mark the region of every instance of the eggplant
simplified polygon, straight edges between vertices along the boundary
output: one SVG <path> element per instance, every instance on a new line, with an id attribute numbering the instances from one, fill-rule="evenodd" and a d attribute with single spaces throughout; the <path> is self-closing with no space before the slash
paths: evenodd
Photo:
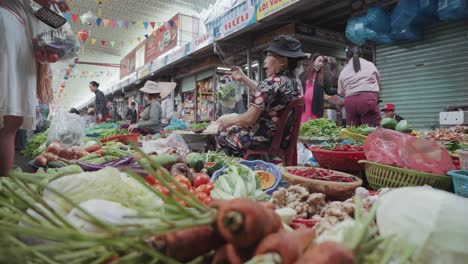
<path id="1" fill-rule="evenodd" d="M 116 167 L 120 166 L 129 165 L 134 162 L 134 160 L 132 156 L 127 156 L 114 160 L 110 161 L 103 164 L 101 165 Z"/>
<path id="2" fill-rule="evenodd" d="M 76 163 L 79 166 L 85 171 L 97 171 L 105 167 L 106 166 L 100 165 L 96 165 L 81 161 L 77 160 Z"/>

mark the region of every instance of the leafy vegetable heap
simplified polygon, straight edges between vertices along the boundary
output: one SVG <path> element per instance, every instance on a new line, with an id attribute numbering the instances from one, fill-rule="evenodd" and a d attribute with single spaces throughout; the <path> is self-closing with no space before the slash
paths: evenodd
<path id="1" fill-rule="evenodd" d="M 332 138 L 339 137 L 341 134 L 340 127 L 337 126 L 334 121 L 323 118 L 318 118 L 320 119 L 310 120 L 300 126 L 300 136 L 307 137 L 325 137 Z"/>

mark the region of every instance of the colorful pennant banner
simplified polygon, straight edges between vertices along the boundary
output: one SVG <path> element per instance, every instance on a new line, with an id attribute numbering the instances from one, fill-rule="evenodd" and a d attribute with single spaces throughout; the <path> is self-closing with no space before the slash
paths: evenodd
<path id="1" fill-rule="evenodd" d="M 98 17 L 96 20 L 96 24 L 98 27 L 101 26 L 106 27 L 110 25 L 113 29 L 117 26 L 120 28 L 124 28 L 128 29 L 130 25 L 141 28 L 148 29 L 149 25 L 154 30 L 156 26 L 160 27 L 163 23 L 162 22 L 148 21 L 138 21 L 118 20 Z M 76 23 L 79 18 L 84 25 L 84 22 L 83 17 L 76 13 L 66 13 L 62 16 L 69 22 L 71 22 Z M 172 23 L 174 23 L 173 20 Z"/>

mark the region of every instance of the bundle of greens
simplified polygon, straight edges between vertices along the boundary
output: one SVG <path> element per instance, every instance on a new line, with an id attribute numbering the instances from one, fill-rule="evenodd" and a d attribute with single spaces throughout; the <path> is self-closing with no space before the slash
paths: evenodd
<path id="1" fill-rule="evenodd" d="M 26 144 L 24 151 L 24 155 L 29 158 L 32 159 L 34 158 L 46 150 L 46 145 L 48 133 L 47 131 L 44 132 L 35 134 L 34 136 L 30 138 Z"/>
<path id="2" fill-rule="evenodd" d="M 198 130 L 207 128 L 211 123 L 212 122 L 203 122 L 201 123 L 196 123 L 191 125 L 191 129 L 194 130 Z"/>
<path id="3" fill-rule="evenodd" d="M 341 128 L 336 125 L 334 121 L 323 118 L 318 119 L 310 120 L 306 122 L 301 125 L 299 134 L 303 137 L 318 137 L 335 138 L 341 136 Z"/>
<path id="4" fill-rule="evenodd" d="M 360 126 L 355 127 L 353 126 L 345 128 L 349 131 L 349 132 L 366 136 L 375 131 L 376 128 L 367 126 L 368 125 L 362 125 Z"/>

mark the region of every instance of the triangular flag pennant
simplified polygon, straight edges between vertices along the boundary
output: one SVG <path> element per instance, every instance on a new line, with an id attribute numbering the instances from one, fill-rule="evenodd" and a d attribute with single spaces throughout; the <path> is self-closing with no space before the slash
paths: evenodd
<path id="1" fill-rule="evenodd" d="M 94 44 L 96 43 L 97 39 L 96 38 L 92 38 L 91 40 L 91 44 L 95 45 Z"/>
<path id="2" fill-rule="evenodd" d="M 133 45 L 133 40 L 128 40 L 129 44 L 132 45 Z"/>
<path id="3" fill-rule="evenodd" d="M 79 15 L 77 14 L 72 14 L 71 16 L 73 23 L 77 23 L 76 22 L 79 17 Z"/>
<path id="4" fill-rule="evenodd" d="M 162 22 L 157 22 L 157 26 L 158 28 L 162 26 Z"/>
<path id="5" fill-rule="evenodd" d="M 137 22 L 133 21 L 132 23 L 131 21 L 132 26 L 136 27 L 137 26 Z"/>
<path id="6" fill-rule="evenodd" d="M 81 23 L 84 24 L 85 24 L 85 21 L 84 16 L 80 16 Z"/>
<path id="7" fill-rule="evenodd" d="M 101 45 L 104 46 L 106 45 L 106 41 L 105 40 L 101 40 Z"/>
<path id="8" fill-rule="evenodd" d="M 137 38 L 138 42 L 141 42 L 141 38 L 139 37 Z"/>
<path id="9" fill-rule="evenodd" d="M 174 26 L 174 22 L 175 21 L 171 20 L 169 22 L 170 27 L 173 28 Z"/>
<path id="10" fill-rule="evenodd" d="M 102 23 L 103 21 L 103 26 L 106 27 L 107 27 L 108 23 L 109 25 L 110 20 L 108 19 L 103 19 Z"/>
<path id="11" fill-rule="evenodd" d="M 123 25 L 123 21 L 119 20 L 120 21 L 117 21 L 118 28 L 119 26 L 121 28 Z"/>
<path id="12" fill-rule="evenodd" d="M 97 18 L 96 21 L 97 26 L 99 27 L 102 21 L 102 18 Z"/>
<path id="13" fill-rule="evenodd" d="M 153 30 L 155 27 L 156 23 L 154 22 L 150 22 L 150 24 Z"/>
<path id="14" fill-rule="evenodd" d="M 115 41 L 110 41 L 111 46 L 114 47 L 116 43 Z"/>
<path id="15" fill-rule="evenodd" d="M 142 21 L 137 21 L 136 24 L 137 27 L 142 27 L 143 25 Z"/>
<path id="16" fill-rule="evenodd" d="M 145 34 L 145 38 L 148 39 L 149 37 L 149 35 L 147 34 Z"/>
<path id="17" fill-rule="evenodd" d="M 66 19 L 69 24 L 71 20 L 71 14 L 70 13 L 66 13 L 64 14 L 63 15 L 65 19 Z"/>
<path id="18" fill-rule="evenodd" d="M 149 23 L 147 22 L 143 22 L 143 25 L 145 29 L 147 29 L 149 25 Z"/>
<path id="19" fill-rule="evenodd" d="M 114 27 L 115 29 L 116 23 L 116 21 L 112 19 L 110 23 L 113 29 Z"/>
<path id="20" fill-rule="evenodd" d="M 152 34 L 152 35 L 156 36 L 157 35 L 157 31 L 153 31 Z"/>
<path id="21" fill-rule="evenodd" d="M 127 20 L 124 21 L 124 25 L 128 30 L 129 25 L 129 21 Z"/>

